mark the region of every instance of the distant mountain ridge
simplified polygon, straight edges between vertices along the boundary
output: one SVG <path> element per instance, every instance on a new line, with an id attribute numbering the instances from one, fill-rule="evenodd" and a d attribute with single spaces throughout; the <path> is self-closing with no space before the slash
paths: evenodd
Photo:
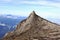
<path id="1" fill-rule="evenodd" d="M 5 35 L 5 33 L 10 32 L 10 31 L 15 30 L 15 27 L 18 23 L 21 22 L 23 19 L 25 19 L 26 17 L 21 17 L 21 16 L 13 16 L 13 15 L 0 15 L 0 38 L 2 38 Z M 9 16 L 10 18 L 7 17 Z M 15 17 L 16 17 L 16 18 Z M 15 19 L 14 18 L 15 18 Z"/>
<path id="2" fill-rule="evenodd" d="M 22 21 L 16 26 L 16 30 L 12 31 L 13 32 L 6 33 L 6 34 L 3 39 L 4 40 L 60 40 L 60 25 L 59 25 L 55 23 L 53 23 L 37 15 L 35 15 L 37 14 L 33 11 L 28 18 Z"/>

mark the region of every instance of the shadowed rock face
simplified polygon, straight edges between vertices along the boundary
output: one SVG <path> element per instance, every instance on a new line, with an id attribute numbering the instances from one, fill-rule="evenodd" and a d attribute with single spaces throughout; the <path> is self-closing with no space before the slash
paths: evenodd
<path id="1" fill-rule="evenodd" d="M 3 39 L 4 40 L 59 40 L 60 38 L 60 25 L 58 25 L 49 21 L 42 18 L 35 14 L 35 12 L 33 11 L 28 18 L 22 21 L 20 21 L 22 22 L 18 24 L 16 28 L 17 29 L 11 32 L 7 33 L 6 34 Z"/>

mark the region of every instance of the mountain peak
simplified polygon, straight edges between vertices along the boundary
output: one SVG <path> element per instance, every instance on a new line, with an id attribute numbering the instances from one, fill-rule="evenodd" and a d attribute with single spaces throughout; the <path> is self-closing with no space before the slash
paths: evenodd
<path id="1" fill-rule="evenodd" d="M 36 15 L 35 11 L 31 11 L 33 12 L 29 15 L 34 15 L 32 16 Z"/>
<path id="2" fill-rule="evenodd" d="M 3 40 L 53 40 L 51 39 L 56 40 L 54 39 L 58 40 L 59 37 L 60 39 L 60 33 L 59 35 L 60 31 L 60 26 L 53 23 L 49 21 L 44 19 L 45 18 L 41 19 L 43 18 L 41 17 L 37 15 L 36 15 L 35 11 L 33 11 L 28 18 L 24 20 L 20 23 L 18 24 L 16 28 L 18 28 L 13 31 L 6 34 L 8 35 L 4 36 Z M 52 35 L 53 35 L 53 36 L 52 37 Z"/>
<path id="3" fill-rule="evenodd" d="M 34 18 L 38 16 L 35 12 L 36 11 L 32 11 L 28 18 L 34 19 Z"/>
<path id="4" fill-rule="evenodd" d="M 35 15 L 36 14 L 35 11 L 31 11 L 33 12 L 31 14 Z"/>
<path id="5" fill-rule="evenodd" d="M 38 19 L 38 15 L 35 13 L 35 11 L 32 11 L 28 18 L 27 18 L 27 21 L 30 23 L 32 22 L 34 23 L 34 21 L 33 20 L 35 20 L 36 21 Z M 36 19 L 36 20 L 35 19 Z"/>

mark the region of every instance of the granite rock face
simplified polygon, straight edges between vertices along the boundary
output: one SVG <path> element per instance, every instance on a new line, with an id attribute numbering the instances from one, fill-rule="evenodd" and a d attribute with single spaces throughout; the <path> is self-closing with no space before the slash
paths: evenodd
<path id="1" fill-rule="evenodd" d="M 60 25 L 53 23 L 37 15 L 35 15 L 37 14 L 33 11 L 28 18 L 27 18 L 22 21 L 17 25 L 16 30 L 12 31 L 13 32 L 6 33 L 6 34 L 3 38 L 3 40 L 60 40 Z"/>

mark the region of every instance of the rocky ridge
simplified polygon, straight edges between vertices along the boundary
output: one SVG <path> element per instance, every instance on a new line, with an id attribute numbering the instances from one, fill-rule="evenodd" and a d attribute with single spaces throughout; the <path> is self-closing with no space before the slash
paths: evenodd
<path id="1" fill-rule="evenodd" d="M 6 34 L 3 39 L 4 40 L 60 40 L 60 25 L 53 23 L 37 15 L 35 15 L 37 14 L 33 11 L 27 19 L 25 19 L 18 24 L 16 28 L 17 29 L 11 32 L 7 33 Z"/>

